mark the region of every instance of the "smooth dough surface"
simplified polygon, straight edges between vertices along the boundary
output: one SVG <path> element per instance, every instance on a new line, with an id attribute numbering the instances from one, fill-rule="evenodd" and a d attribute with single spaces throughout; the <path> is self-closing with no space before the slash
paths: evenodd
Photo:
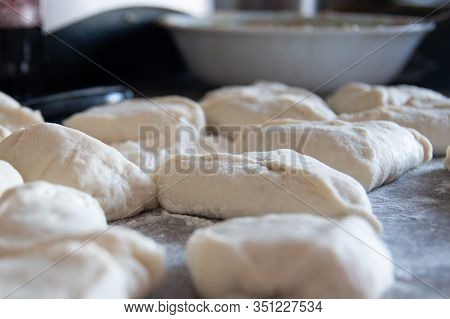
<path id="1" fill-rule="evenodd" d="M 447 147 L 446 156 L 444 160 L 444 164 L 446 168 L 450 171 L 450 146 Z"/>
<path id="2" fill-rule="evenodd" d="M 450 108 L 414 108 L 402 106 L 387 106 L 372 109 L 367 111 L 349 114 L 340 114 L 339 119 L 346 121 L 357 122 L 362 121 L 377 120 L 392 121 L 402 126 L 414 129 L 429 139 L 433 146 L 434 155 L 439 156 L 444 156 L 448 145 L 450 145 Z"/>
<path id="3" fill-rule="evenodd" d="M 372 85 L 357 82 L 353 82 L 345 85 L 340 88 L 327 98 L 327 102 L 336 113 L 351 113 L 365 111 L 379 106 L 394 105 L 401 106 L 405 105 L 417 107 L 428 107 L 436 103 L 440 103 L 446 101 L 450 101 L 446 96 L 432 90 L 409 85 L 388 86 Z"/>
<path id="4" fill-rule="evenodd" d="M 23 184 L 23 180 L 21 175 L 20 174 L 12 165 L 7 162 L 0 160 L 0 196 L 8 189 L 12 188 L 19 185 Z"/>
<path id="5" fill-rule="evenodd" d="M 1 125 L 0 126 L 0 142 L 4 139 L 11 134 L 11 131 Z"/>
<path id="6" fill-rule="evenodd" d="M 249 128 L 242 134 L 240 150 L 245 151 L 267 151 L 285 148 L 291 149 L 314 158 L 335 169 L 351 176 L 363 185 L 366 191 L 390 182 L 394 181 L 407 171 L 431 160 L 432 156 L 432 146 L 426 138 L 414 130 L 402 127 L 392 122 L 380 121 L 372 121 L 356 123 L 348 123 L 341 121 L 331 121 L 315 122 L 288 120 L 281 120 L 272 122 L 266 126 Z"/>
<path id="7" fill-rule="evenodd" d="M 190 140 L 174 143 L 169 147 L 154 147 L 151 145 L 146 145 L 144 141 L 129 141 L 110 145 L 117 150 L 126 158 L 133 163 L 140 167 L 143 171 L 152 173 L 156 171 L 162 163 L 172 155 L 179 154 L 203 154 L 226 153 L 232 153 L 234 150 L 234 143 L 223 135 L 214 135 L 198 135 L 194 140 Z"/>
<path id="8" fill-rule="evenodd" d="M 278 118 L 291 118 L 309 120 L 330 120 L 337 116 L 331 111 L 323 100 L 309 91 L 300 88 L 290 87 L 280 83 L 270 82 L 258 82 L 248 86 L 236 86 L 224 87 L 207 93 L 204 98 L 200 102 L 204 109 L 208 125 L 234 124 L 237 125 L 260 124 Z"/>
<path id="9" fill-rule="evenodd" d="M 145 173 L 138 167 L 124 158 L 118 151 L 81 132 L 55 124 L 40 124 L 12 134 L 0 144 L 0 158 L 9 162 L 19 171 L 26 182 L 42 180 L 75 188 L 90 194 L 99 201 L 109 221 L 136 215 L 146 208 L 154 208 L 158 206 L 156 198 L 156 186 L 151 175 Z"/>
<path id="10" fill-rule="evenodd" d="M 26 107 L 17 106 L 5 106 L 0 103 L 0 125 L 9 130 L 10 131 L 14 132 L 30 126 L 45 122 L 39 110 L 32 110 Z"/>
<path id="11" fill-rule="evenodd" d="M 164 249 L 151 239 L 131 230 L 116 226 L 108 227 L 104 214 L 97 201 L 87 194 L 72 188 L 43 182 L 32 182 L 9 190 L 0 199 L 0 283 L 0 297 L 19 298 L 123 298 L 142 297 L 160 284 L 164 275 Z"/>
<path id="12" fill-rule="evenodd" d="M 189 99 L 176 96 L 168 96 L 149 99 L 134 99 L 112 105 L 94 107 L 83 112 L 73 115 L 64 121 L 64 125 L 81 131 L 108 144 L 125 142 L 130 140 L 135 141 L 143 139 L 143 135 L 157 131 L 158 134 L 165 135 L 170 129 L 170 134 L 175 134 L 176 129 L 182 127 L 188 127 L 194 130 L 199 130 L 205 126 L 205 119 L 203 111 L 200 105 Z M 140 130 L 144 125 L 151 126 L 148 132 Z"/>
<path id="13" fill-rule="evenodd" d="M 0 198 L 0 256 L 8 251 L 42 243 L 46 243 L 67 237 L 84 235 L 105 230 L 107 226 L 105 215 L 97 201 L 88 194 L 69 187 L 38 181 L 18 186 L 7 191 Z"/>
<path id="14" fill-rule="evenodd" d="M 3 107 L 19 108 L 21 106 L 19 102 L 10 96 L 0 91 L 0 108 Z"/>
<path id="15" fill-rule="evenodd" d="M 346 217 L 340 220 L 332 220 L 304 213 L 302 214 L 287 214 L 237 218 L 198 230 L 190 238 L 187 245 L 187 262 L 197 290 L 203 297 L 214 298 L 299 298 L 303 299 L 340 298 L 372 298 L 379 297 L 393 281 L 393 265 L 389 260 L 391 255 L 381 240 L 365 220 L 355 216 Z"/>
<path id="16" fill-rule="evenodd" d="M 332 217 L 341 217 L 353 214 L 365 217 L 379 232 L 380 224 L 373 214 L 370 202 L 362 186 L 352 178 L 331 168 L 312 158 L 289 150 L 279 150 L 272 152 L 241 155 L 222 154 L 202 155 L 175 155 L 164 163 L 157 172 L 158 188 L 158 198 L 162 207 L 170 212 L 224 219 L 228 218 L 276 213 L 304 211 L 313 211 L 317 214 Z"/>
<path id="17" fill-rule="evenodd" d="M 10 253 L 0 258 L 0 296 L 10 298 L 141 298 L 160 284 L 164 276 L 164 252 L 161 246 L 157 245 L 154 241 L 135 232 L 121 227 L 115 227 L 103 233 L 93 233 L 83 237 L 62 239 L 52 242 L 33 246 Z"/>

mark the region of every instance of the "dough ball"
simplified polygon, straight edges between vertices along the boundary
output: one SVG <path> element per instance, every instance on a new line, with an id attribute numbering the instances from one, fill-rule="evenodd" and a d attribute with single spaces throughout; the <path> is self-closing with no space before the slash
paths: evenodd
<path id="1" fill-rule="evenodd" d="M 373 214 L 370 202 L 362 186 L 352 178 L 331 168 L 312 158 L 289 150 L 280 150 L 263 154 L 248 154 L 244 156 L 225 154 L 201 155 L 175 155 L 164 163 L 157 172 L 158 186 L 158 198 L 161 206 L 169 212 L 223 219 L 242 216 L 259 215 L 275 212 L 279 213 L 286 212 L 309 211 L 331 217 L 341 217 L 353 214 L 365 217 L 379 231 L 381 226 Z"/>
<path id="2" fill-rule="evenodd" d="M 4 139 L 12 133 L 7 129 L 8 128 L 2 126 L 1 124 L 0 126 L 0 142 Z"/>
<path id="3" fill-rule="evenodd" d="M 5 256 L 0 259 L 0 279 L 2 283 L 0 290 L 2 297 L 23 299 L 30 298 L 126 298 L 126 278 L 120 266 L 108 252 L 96 245 L 91 244 L 81 248 L 82 243 L 75 241 L 68 241 L 58 244 L 48 244 L 35 249 Z"/>
<path id="4" fill-rule="evenodd" d="M 367 192 L 386 183 L 392 182 L 409 170 L 429 161 L 432 157 L 432 147 L 428 139 L 417 132 L 400 126 L 394 123 L 382 121 L 373 121 L 357 123 L 348 123 L 341 121 L 325 121 L 319 122 L 299 121 L 290 119 L 274 121 L 263 127 L 249 127 L 242 133 L 240 149 L 244 151 L 268 151 L 285 148 L 291 149 L 314 158 L 335 169 L 353 177 L 362 184 Z"/>
<path id="5" fill-rule="evenodd" d="M 437 102 L 438 103 L 447 100 L 447 97 L 437 92 L 427 89 L 409 85 L 389 86 L 370 85 L 357 82 L 352 82 L 343 86 L 327 98 L 327 102 L 336 113 L 353 113 L 368 110 L 379 106 L 394 105 L 400 106 L 405 105 L 420 107 L 427 107 Z"/>
<path id="6" fill-rule="evenodd" d="M 12 298 L 126 298 L 143 297 L 160 284 L 164 276 L 164 249 L 151 239 L 131 230 L 116 226 L 108 227 L 104 214 L 97 201 L 87 194 L 68 187 L 41 182 L 33 182 L 7 191 L 0 199 L 0 283 L 0 295 Z"/>
<path id="7" fill-rule="evenodd" d="M 164 252 L 162 248 L 151 240 L 130 230 L 119 227 L 115 227 L 103 233 L 94 233 L 77 240 L 67 238 L 16 252 L 0 258 L 0 294 L 9 298 L 137 298 L 142 298 L 161 283 L 164 275 Z"/>
<path id="8" fill-rule="evenodd" d="M 0 108 L 7 107 L 14 108 L 18 108 L 21 106 L 20 103 L 10 96 L 0 91 Z"/>
<path id="9" fill-rule="evenodd" d="M 10 131 L 14 132 L 30 126 L 45 122 L 40 112 L 32 110 L 26 107 L 17 106 L 13 105 L 3 105 L 0 96 L 0 125 L 9 130 Z"/>
<path id="10" fill-rule="evenodd" d="M 99 204 L 92 196 L 72 188 L 39 181 L 24 184 L 9 190 L 0 197 L 0 255 L 8 251 L 57 240 L 64 238 L 89 234 L 95 232 L 103 232 L 107 227 L 105 215 Z"/>
<path id="11" fill-rule="evenodd" d="M 83 112 L 73 115 L 64 121 L 64 125 L 81 131 L 108 144 L 125 142 L 131 140 L 136 141 L 145 138 L 145 134 L 155 132 L 162 136 L 168 132 L 172 135 L 180 128 L 189 128 L 195 132 L 205 126 L 205 120 L 203 111 L 200 105 L 189 99 L 176 96 L 163 97 L 148 99 L 134 99 L 113 105 L 94 107 Z M 146 130 L 144 126 L 151 127 Z"/>
<path id="12" fill-rule="evenodd" d="M 351 216 L 338 220 L 331 220 L 308 214 L 283 214 L 260 217 L 237 218 L 198 230 L 192 235 L 187 244 L 187 262 L 196 288 L 203 298 L 297 298 L 301 299 L 344 298 L 374 298 L 381 295 L 393 280 L 393 268 L 388 250 L 369 224 L 365 220 L 355 216 Z"/>
<path id="13" fill-rule="evenodd" d="M 162 246 L 151 239 L 142 235 L 135 231 L 123 227 L 115 226 L 103 233 L 95 239 L 95 244 L 99 245 L 115 258 L 116 262 L 119 263 L 124 273 L 128 287 L 127 298 L 145 297 L 151 291 L 160 286 L 165 275 L 165 252 Z"/>
<path id="14" fill-rule="evenodd" d="M 7 162 L 0 160 L 0 196 L 8 189 L 12 188 L 19 185 L 23 184 L 23 180 L 22 177 L 16 169 Z"/>
<path id="15" fill-rule="evenodd" d="M 248 86 L 235 86 L 225 87 L 209 92 L 200 102 L 204 109 L 208 125 L 238 125 L 242 126 L 250 124 L 261 124 L 275 118 L 291 118 L 309 120 L 328 120 L 336 117 L 323 100 L 309 91 L 300 88 L 290 87 L 280 83 L 270 82 L 259 82 Z"/>
<path id="16" fill-rule="evenodd" d="M 219 134 L 209 134 L 203 135 L 197 140 L 197 154 L 201 154 L 205 155 L 207 154 L 226 153 L 233 154 L 237 152 L 235 142 L 229 139 L 225 135 Z"/>
<path id="17" fill-rule="evenodd" d="M 377 120 L 390 121 L 396 123 L 401 126 L 414 129 L 428 138 L 433 146 L 433 153 L 437 156 L 444 156 L 448 145 L 450 145 L 450 108 L 417 108 L 405 106 L 384 106 L 382 107 L 374 108 L 367 111 L 348 114 L 341 114 L 338 118 L 345 121 L 354 122 Z"/>
<path id="18" fill-rule="evenodd" d="M 146 208 L 154 208 L 158 206 L 156 198 L 156 186 L 151 175 L 145 173 L 138 167 L 127 160 L 116 150 L 78 131 L 55 124 L 40 124 L 12 134 L 0 144 L 0 158 L 9 162 L 19 171 L 26 182 L 40 180 L 72 187 L 92 195 L 100 203 L 109 221 L 136 215 Z"/>

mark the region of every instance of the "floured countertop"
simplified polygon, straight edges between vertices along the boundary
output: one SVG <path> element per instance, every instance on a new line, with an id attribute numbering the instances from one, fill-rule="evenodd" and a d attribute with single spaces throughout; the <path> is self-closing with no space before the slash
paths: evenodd
<path id="1" fill-rule="evenodd" d="M 444 169 L 442 159 L 436 159 L 429 163 L 411 171 L 395 182 L 376 189 L 369 194 L 375 214 L 380 218 L 384 228 L 382 236 L 391 250 L 396 267 L 395 273 L 396 281 L 394 285 L 386 294 L 386 298 L 441 298 L 450 296 L 450 172 Z M 154 298 L 195 298 L 199 297 L 195 292 L 185 262 L 185 244 L 191 233 L 196 229 L 210 225 L 217 221 L 187 216 L 171 214 L 161 210 L 154 210 L 129 219 L 123 220 L 118 223 L 136 230 L 154 239 L 166 247 L 168 272 L 163 286 L 147 297 Z"/>

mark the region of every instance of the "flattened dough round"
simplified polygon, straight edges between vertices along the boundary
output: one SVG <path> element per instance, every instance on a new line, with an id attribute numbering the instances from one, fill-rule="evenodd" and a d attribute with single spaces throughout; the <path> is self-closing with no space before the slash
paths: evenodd
<path id="1" fill-rule="evenodd" d="M 152 126 L 151 133 L 155 128 L 162 136 L 168 129 L 172 135 L 177 128 L 186 126 L 198 131 L 205 126 L 205 119 L 203 111 L 200 105 L 189 99 L 176 96 L 168 96 L 149 99 L 134 99 L 113 105 L 102 106 L 94 107 L 83 112 L 73 115 L 64 121 L 64 125 L 81 131 L 108 144 L 125 142 L 130 140 L 137 141 L 143 138 L 141 133 L 141 127 L 145 125 Z"/>
<path id="2" fill-rule="evenodd" d="M 444 156 L 448 145 L 450 145 L 450 108 L 415 108 L 404 106 L 385 106 L 372 109 L 367 111 L 348 114 L 341 114 L 338 118 L 345 121 L 354 122 L 377 120 L 390 121 L 402 126 L 414 129 L 429 139 L 433 147 L 433 153 L 437 156 Z"/>
<path id="3" fill-rule="evenodd" d="M 203 216 L 214 218 L 227 218 L 275 213 L 306 211 L 313 211 L 317 214 L 333 217 L 341 217 L 353 214 L 366 218 L 379 231 L 381 226 L 373 214 L 370 202 L 362 186 L 352 178 L 331 168 L 312 158 L 289 150 L 279 150 L 275 152 L 246 154 L 242 156 L 227 154 L 199 155 L 175 155 L 164 163 L 157 172 L 158 186 L 158 198 L 163 208 L 173 213 Z"/>
<path id="4" fill-rule="evenodd" d="M 300 88 L 290 87 L 280 83 L 270 82 L 259 82 L 248 86 L 237 86 L 225 87 L 209 92 L 200 102 L 204 109 L 208 125 L 229 125 L 233 124 L 237 125 L 260 124 L 275 118 L 291 118 L 307 120 L 329 120 L 336 117 L 323 100 L 309 91 Z"/>
<path id="5" fill-rule="evenodd" d="M 158 206 L 156 198 L 156 186 L 151 175 L 145 173 L 138 167 L 124 158 L 118 151 L 81 132 L 55 124 L 39 124 L 12 134 L 0 144 L 0 158 L 9 162 L 19 171 L 26 182 L 40 180 L 76 188 L 93 196 L 99 202 L 105 213 L 108 220 L 114 220 L 135 215 L 146 208 L 154 208 Z"/>
<path id="6" fill-rule="evenodd" d="M 388 250 L 371 227 L 365 220 L 355 216 L 346 217 L 341 220 L 331 220 L 308 214 L 283 214 L 258 217 L 237 218 L 198 230 L 190 238 L 187 245 L 187 263 L 198 292 L 205 298 L 297 298 L 303 299 L 342 298 L 373 298 L 381 295 L 393 280 L 393 268 Z"/>
<path id="7" fill-rule="evenodd" d="M 394 181 L 407 171 L 429 161 L 432 157 L 432 147 L 429 140 L 414 130 L 402 127 L 394 123 L 383 121 L 372 121 L 356 123 L 348 123 L 341 121 L 328 121 L 316 122 L 289 120 L 284 119 L 272 122 L 262 127 L 249 127 L 243 131 L 240 147 L 242 151 L 268 151 L 285 148 L 291 149 L 314 158 L 335 169 L 351 176 L 363 185 L 366 191 L 390 182 Z"/>
<path id="8" fill-rule="evenodd" d="M 370 85 L 357 82 L 353 82 L 345 85 L 340 88 L 327 98 L 327 102 L 336 113 L 351 113 L 364 111 L 381 106 L 392 105 L 401 106 L 405 105 L 419 107 L 425 107 L 448 100 L 446 96 L 432 90 L 409 85 L 388 86 Z"/>
<path id="9" fill-rule="evenodd" d="M 22 177 L 12 165 L 7 162 L 0 160 L 0 196 L 8 189 L 12 188 L 19 185 L 23 184 L 23 181 Z"/>

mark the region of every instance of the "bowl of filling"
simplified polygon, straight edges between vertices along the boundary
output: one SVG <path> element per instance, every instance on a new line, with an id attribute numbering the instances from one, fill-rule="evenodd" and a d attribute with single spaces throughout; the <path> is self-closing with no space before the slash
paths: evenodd
<path id="1" fill-rule="evenodd" d="M 321 92 L 328 92 L 349 81 L 358 81 L 374 84 L 384 84 L 390 82 L 403 68 L 426 33 L 434 29 L 434 23 L 419 18 L 379 15 L 328 13 L 319 15 L 313 18 L 305 18 L 293 13 L 251 13 L 224 13 L 202 18 L 198 18 L 182 15 L 167 15 L 160 23 L 170 30 L 188 66 L 195 76 L 212 85 L 247 84 L 259 80 L 277 81 Z"/>

